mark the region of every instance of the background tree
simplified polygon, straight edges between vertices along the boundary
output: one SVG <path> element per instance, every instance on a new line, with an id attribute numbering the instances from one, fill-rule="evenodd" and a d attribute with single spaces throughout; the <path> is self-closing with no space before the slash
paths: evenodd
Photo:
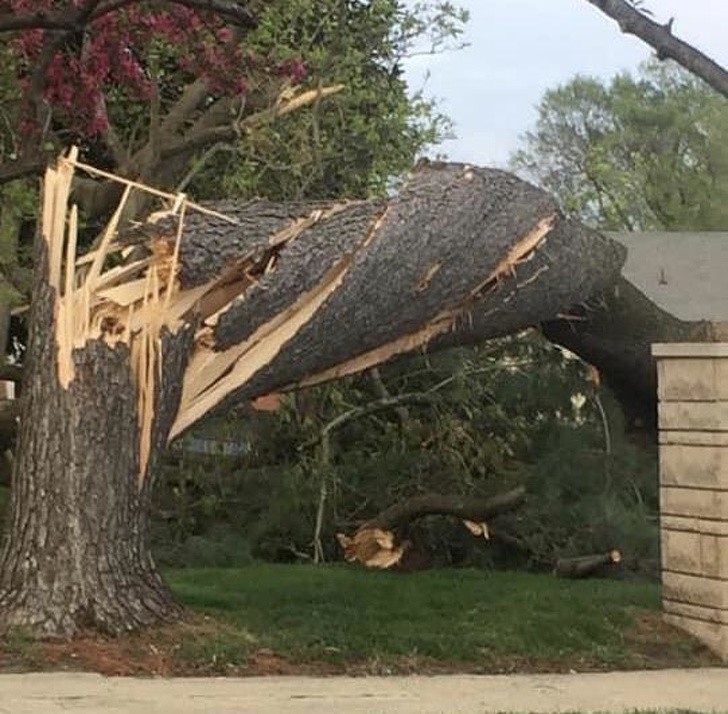
<path id="1" fill-rule="evenodd" d="M 513 156 L 512 165 L 558 197 L 565 209 L 603 230 L 713 230 L 724 228 L 728 219 L 728 101 L 677 65 L 652 62 L 642 68 L 636 78 L 623 73 L 608 83 L 580 76 L 563 86 L 546 93 L 540 105 L 538 123 L 524 138 L 525 147 Z"/>

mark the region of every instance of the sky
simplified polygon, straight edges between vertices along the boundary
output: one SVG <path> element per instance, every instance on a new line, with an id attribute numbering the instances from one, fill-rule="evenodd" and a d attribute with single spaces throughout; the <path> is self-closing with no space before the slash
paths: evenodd
<path id="1" fill-rule="evenodd" d="M 456 4 L 471 11 L 465 38 L 468 48 L 435 56 L 417 56 L 409 59 L 406 66 L 407 78 L 412 89 L 424 89 L 425 95 L 438 99 L 440 110 L 454 121 L 457 138 L 438 147 L 436 152 L 446 154 L 451 160 L 503 167 L 524 133 L 535 124 L 537 105 L 546 90 L 564 83 L 579 73 L 608 79 L 620 71 L 635 69 L 651 56 L 651 50 L 639 40 L 621 33 L 616 23 L 583 0 L 455 0 Z M 728 0 L 645 0 L 657 21 L 665 22 L 674 16 L 673 33 L 696 46 L 722 64 L 728 67 Z"/>

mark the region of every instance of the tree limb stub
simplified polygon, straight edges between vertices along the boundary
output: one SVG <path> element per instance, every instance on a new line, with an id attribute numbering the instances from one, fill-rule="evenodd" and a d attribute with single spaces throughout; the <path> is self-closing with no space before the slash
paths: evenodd
<path id="1" fill-rule="evenodd" d="M 512 490 L 487 499 L 439 494 L 424 494 L 415 496 L 390 507 L 363 525 L 350 537 L 342 533 L 336 535 L 344 551 L 346 560 L 350 562 L 359 562 L 370 568 L 388 569 L 399 563 L 407 548 L 407 543 L 397 543 L 394 530 L 427 515 L 451 515 L 464 522 L 472 534 L 488 536 L 487 523 L 491 518 L 519 507 L 525 501 L 526 492 L 522 486 Z"/>
<path id="2" fill-rule="evenodd" d="M 74 168 L 88 169 L 71 155 L 47 174 L 43 223 L 49 253 L 50 283 L 59 293 L 59 376 L 64 385 L 73 381 L 72 353 L 94 338 L 130 346 L 139 392 L 141 439 L 148 445 L 159 403 L 156 385 L 159 380 L 163 335 L 190 331 L 194 336 L 185 369 L 179 407 L 168 438 L 174 438 L 210 411 L 232 402 L 331 379 L 376 365 L 408 350 L 484 339 L 537 324 L 616 281 L 625 253 L 616 243 L 564 218 L 549 195 L 505 172 L 456 164 L 418 164 L 401 193 L 390 200 L 277 204 L 261 201 L 196 206 L 183 195 L 166 195 L 125 179 L 117 179 L 126 190 L 119 208 L 90 256 L 75 257 L 75 209 L 66 210 Z M 132 230 L 119 225 L 125 204 L 134 191 L 145 191 L 167 201 L 166 208 Z M 117 255 L 114 268 L 107 264 L 110 253 Z"/>
<path id="3" fill-rule="evenodd" d="M 672 59 L 703 80 L 723 96 L 728 97 L 728 71 L 702 52 L 672 34 L 672 19 L 665 25 L 659 24 L 624 0 L 586 0 L 618 23 L 623 33 L 636 36 L 655 49 L 660 60 Z"/>

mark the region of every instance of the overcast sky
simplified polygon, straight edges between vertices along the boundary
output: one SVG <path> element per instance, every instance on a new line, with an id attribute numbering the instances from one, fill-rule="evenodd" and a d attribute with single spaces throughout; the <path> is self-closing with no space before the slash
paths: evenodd
<path id="1" fill-rule="evenodd" d="M 620 71 L 634 69 L 650 56 L 650 51 L 641 41 L 621 34 L 616 24 L 584 0 L 455 0 L 456 4 L 468 8 L 471 15 L 465 40 L 471 45 L 463 50 L 436 56 L 414 57 L 407 62 L 408 79 L 413 90 L 424 86 L 426 94 L 439 99 L 441 108 L 454 121 L 457 138 L 439 148 L 452 159 L 483 165 L 502 166 L 518 143 L 518 137 L 533 125 L 536 115 L 535 108 L 546 89 L 565 82 L 578 73 L 608 78 Z M 728 0 L 645 0 L 660 22 L 675 16 L 674 33 L 692 43 L 724 65 L 728 65 Z"/>

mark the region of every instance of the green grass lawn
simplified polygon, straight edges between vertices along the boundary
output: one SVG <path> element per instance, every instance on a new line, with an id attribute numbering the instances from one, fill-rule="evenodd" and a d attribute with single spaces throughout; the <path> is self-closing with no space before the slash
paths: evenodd
<path id="1" fill-rule="evenodd" d="M 659 615 L 659 593 L 657 584 L 599 580 L 567 581 L 544 575 L 463 570 L 445 570 L 408 574 L 364 571 L 346 567 L 326 567 L 261 565 L 238 570 L 178 570 L 166 574 L 175 592 L 185 605 L 231 624 L 227 632 L 214 640 L 198 639 L 181 646 L 180 656 L 196 660 L 215 657 L 237 662 L 252 651 L 263 648 L 279 654 L 292 662 L 377 663 L 384 672 L 391 667 L 399 671 L 410 661 L 417 670 L 417 663 L 474 671 L 613 668 L 636 666 L 660 666 L 671 661 L 698 664 L 696 644 L 662 625 Z"/>
<path id="2" fill-rule="evenodd" d="M 714 665 L 718 662 L 695 641 L 665 625 L 660 616 L 657 584 L 600 580 L 566 581 L 548 575 L 462 570 L 442 570 L 407 574 L 365 571 L 351 567 L 256 565 L 240 569 L 189 569 L 168 571 L 165 575 L 187 610 L 184 622 L 117 637 L 103 637 L 93 634 L 66 642 L 36 643 L 18 633 L 0 642 L 0 670 L 85 669 L 110 674 L 363 674 L 473 672 L 551 672 Z"/>

